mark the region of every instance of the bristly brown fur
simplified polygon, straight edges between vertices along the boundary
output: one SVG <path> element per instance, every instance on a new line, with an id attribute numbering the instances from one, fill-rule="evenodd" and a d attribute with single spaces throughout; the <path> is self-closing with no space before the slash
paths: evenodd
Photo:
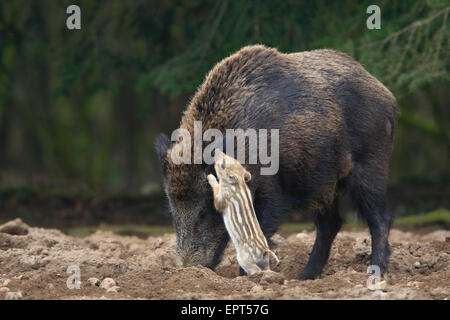
<path id="1" fill-rule="evenodd" d="M 242 108 L 241 101 L 237 98 L 241 88 L 248 88 L 249 92 L 251 91 L 251 86 L 245 84 L 246 80 L 254 75 L 264 71 L 264 67 L 272 64 L 284 55 L 275 50 L 261 45 L 255 45 L 243 48 L 238 52 L 224 59 L 215 66 L 207 75 L 203 83 L 190 102 L 188 108 L 184 111 L 180 126 L 180 128 L 187 129 L 193 138 L 194 121 L 201 121 L 203 125 L 203 131 L 209 128 L 215 128 L 223 132 L 228 128 L 234 128 L 239 121 L 240 112 L 230 114 L 230 109 L 237 108 Z M 168 176 L 171 188 L 170 192 L 176 196 L 180 196 L 191 191 L 190 187 L 193 173 L 196 169 L 197 165 L 174 165 L 171 160 L 170 153 L 170 149 L 167 156 L 168 162 Z M 193 158 L 193 140 L 191 146 L 192 150 L 191 154 Z"/>
<path id="2" fill-rule="evenodd" d="M 194 139 L 194 121 L 202 121 L 202 132 L 212 128 L 220 130 L 225 137 L 225 129 L 279 130 L 279 171 L 273 176 L 260 175 L 261 164 L 249 165 L 247 160 L 243 165 L 253 178 L 248 185 L 254 200 L 254 208 L 262 230 L 267 239 L 275 233 L 291 208 L 312 209 L 316 212 L 317 239 L 307 265 L 299 279 L 311 279 L 319 276 L 326 262 L 332 242 L 341 225 L 339 214 L 339 198 L 347 189 L 360 214 L 368 221 L 372 239 L 372 265 L 378 265 L 382 271 L 386 270 L 389 253 L 388 233 L 393 219 L 386 203 L 386 191 L 389 161 L 393 148 L 398 109 L 395 99 L 389 90 L 353 59 L 346 54 L 326 49 L 287 54 L 259 45 L 244 48 L 218 63 L 208 74 L 205 80 L 192 99 L 182 117 L 180 128 L 187 129 Z M 170 160 L 173 147 L 166 136 L 157 141 L 157 150 L 163 169 L 164 184 L 177 233 L 177 254 L 184 265 L 200 264 L 213 266 L 217 264 L 228 240 L 222 221 L 215 215 L 212 193 L 207 184 L 207 174 L 213 172 L 212 165 L 182 164 L 177 166 Z M 266 143 L 271 144 L 271 136 Z"/>
<path id="3" fill-rule="evenodd" d="M 203 83 L 191 100 L 188 107 L 183 113 L 180 128 L 187 129 L 193 138 L 194 121 L 202 121 L 203 132 L 209 128 L 215 128 L 223 132 L 229 128 L 243 128 L 242 123 L 249 115 L 245 108 L 251 101 L 255 93 L 260 90 L 263 82 L 278 73 L 293 77 L 293 81 L 298 81 L 299 88 L 306 83 L 315 89 L 308 92 L 309 100 L 316 99 L 310 104 L 321 103 L 329 108 L 326 121 L 322 118 L 317 118 L 317 112 L 306 110 L 300 114 L 290 114 L 286 116 L 285 129 L 289 131 L 295 143 L 301 143 L 308 152 L 303 156 L 305 161 L 300 163 L 298 170 L 307 170 L 313 163 L 318 151 L 310 147 L 313 141 L 324 132 L 337 136 L 341 134 L 343 129 L 343 122 L 342 107 L 333 99 L 335 86 L 343 79 L 354 77 L 355 68 L 359 69 L 364 77 L 360 76 L 357 80 L 366 88 L 364 92 L 368 95 L 379 95 L 380 91 L 392 100 L 393 109 L 389 118 L 394 118 L 397 112 L 395 99 L 389 91 L 378 81 L 363 69 L 358 62 L 343 53 L 327 49 L 289 54 L 283 54 L 272 48 L 268 48 L 262 45 L 255 45 L 246 47 L 219 62 L 207 75 Z M 200 165 L 188 164 L 175 165 L 171 162 L 171 148 L 167 155 L 168 168 L 167 172 L 171 195 L 182 197 L 192 193 L 192 184 L 196 178 L 195 172 L 200 169 Z M 327 77 L 328 70 L 317 70 L 317 66 L 313 62 L 319 62 L 326 63 L 328 67 L 340 71 Z M 295 152 L 285 157 L 293 157 L 294 161 L 298 162 L 298 156 Z M 322 81 L 324 77 L 329 78 L 327 82 Z M 276 105 L 271 105 L 267 108 L 276 108 Z M 336 62 L 336 56 L 342 59 Z M 193 148 L 193 140 L 190 147 Z"/>

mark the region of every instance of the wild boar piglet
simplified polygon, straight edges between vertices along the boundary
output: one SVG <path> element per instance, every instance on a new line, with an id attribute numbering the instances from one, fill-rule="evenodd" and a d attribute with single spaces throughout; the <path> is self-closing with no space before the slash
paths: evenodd
<path id="1" fill-rule="evenodd" d="M 265 270 L 269 270 L 269 253 L 279 264 L 279 260 L 275 253 L 269 248 L 267 241 L 261 229 L 254 210 L 251 194 L 249 189 L 246 183 L 251 179 L 251 174 L 235 159 L 216 149 L 215 152 L 215 171 L 219 180 L 219 182 L 213 174 L 208 175 L 208 181 L 213 190 L 214 204 L 217 210 L 221 212 L 227 230 L 236 250 L 238 263 L 244 270 L 249 275 Z"/>

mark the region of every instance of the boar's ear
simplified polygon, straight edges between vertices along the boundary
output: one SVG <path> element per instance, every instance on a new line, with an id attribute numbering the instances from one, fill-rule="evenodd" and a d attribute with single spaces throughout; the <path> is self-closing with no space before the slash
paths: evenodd
<path id="1" fill-rule="evenodd" d="M 168 137 L 166 135 L 162 134 L 157 137 L 157 138 L 155 142 L 155 147 L 158 157 L 160 163 L 164 174 L 166 173 L 167 165 L 167 153 L 172 144 Z"/>

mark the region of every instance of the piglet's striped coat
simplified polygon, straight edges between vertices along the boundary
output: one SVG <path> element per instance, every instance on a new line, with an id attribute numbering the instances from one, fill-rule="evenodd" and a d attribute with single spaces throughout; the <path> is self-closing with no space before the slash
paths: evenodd
<path id="1" fill-rule="evenodd" d="M 279 260 L 275 253 L 269 248 L 267 241 L 261 229 L 254 210 L 251 193 L 246 183 L 251 179 L 250 173 L 236 160 L 228 156 L 219 150 L 215 151 L 215 170 L 220 182 L 218 182 L 213 174 L 208 175 L 208 180 L 213 190 L 214 196 L 214 202 L 216 209 L 222 213 L 225 226 L 236 249 L 238 262 L 248 275 L 265 270 L 269 270 L 269 253 L 279 264 Z"/>

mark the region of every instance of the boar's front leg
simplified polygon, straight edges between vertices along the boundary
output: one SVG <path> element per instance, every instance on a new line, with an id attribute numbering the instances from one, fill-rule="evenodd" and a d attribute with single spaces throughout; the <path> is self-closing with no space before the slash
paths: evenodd
<path id="1" fill-rule="evenodd" d="M 325 265 L 328 259 L 332 243 L 342 224 L 342 221 L 339 215 L 338 205 L 338 201 L 336 198 L 334 202 L 329 208 L 319 210 L 315 213 L 316 237 L 314 245 L 307 264 L 303 271 L 302 271 L 298 277 L 299 280 L 303 280 L 314 279 L 320 276 Z"/>

